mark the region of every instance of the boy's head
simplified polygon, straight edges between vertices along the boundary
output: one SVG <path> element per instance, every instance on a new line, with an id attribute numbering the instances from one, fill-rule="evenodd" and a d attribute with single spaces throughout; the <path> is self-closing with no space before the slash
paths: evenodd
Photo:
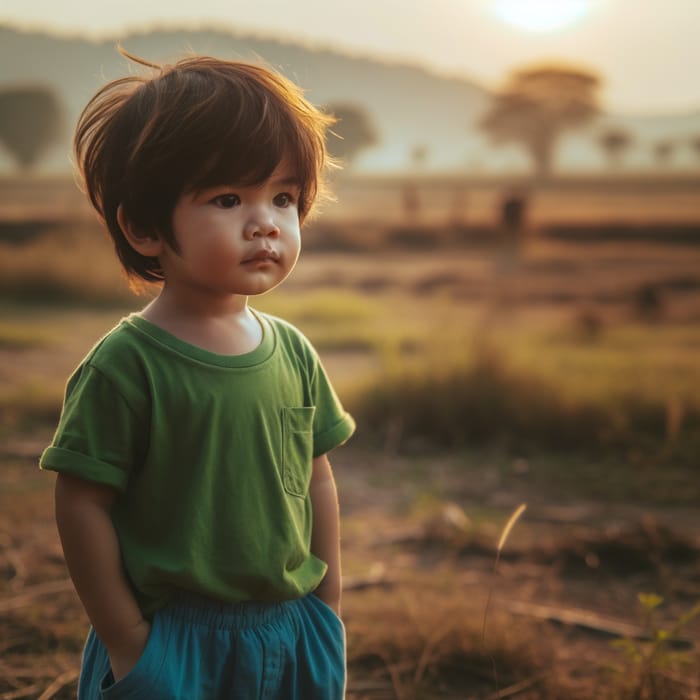
<path id="1" fill-rule="evenodd" d="M 321 186 L 326 161 L 325 130 L 333 120 L 306 101 L 300 89 L 285 78 L 261 66 L 206 57 L 190 57 L 164 68 L 147 64 L 158 71 L 154 77 L 131 76 L 108 83 L 89 101 L 78 122 L 73 146 L 87 194 L 105 222 L 123 266 L 129 274 L 152 282 L 163 278 L 158 260 L 138 254 L 129 244 L 119 224 L 118 207 L 139 235 L 160 237 L 177 251 L 171 223 L 173 208 L 182 194 L 221 184 L 253 185 L 264 182 L 286 156 L 302 186 L 298 207 L 301 220 L 307 216 Z"/>

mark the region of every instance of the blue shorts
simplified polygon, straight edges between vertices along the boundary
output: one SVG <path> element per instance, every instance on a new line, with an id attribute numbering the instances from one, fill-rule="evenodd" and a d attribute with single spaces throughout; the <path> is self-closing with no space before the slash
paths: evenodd
<path id="1" fill-rule="evenodd" d="M 313 594 L 300 599 L 278 603 L 241 603 L 229 605 L 186 596 L 155 614 L 147 644 L 135 667 L 123 678 L 114 682 L 106 649 L 91 629 L 84 650 L 78 694 L 78 700 L 118 700 L 123 698 L 149 700 L 343 700 L 345 689 L 345 633 L 343 624 L 331 608 Z"/>

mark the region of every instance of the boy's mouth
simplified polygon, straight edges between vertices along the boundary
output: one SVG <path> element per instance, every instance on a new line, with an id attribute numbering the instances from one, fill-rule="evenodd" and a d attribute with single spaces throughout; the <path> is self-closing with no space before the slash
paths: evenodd
<path id="1" fill-rule="evenodd" d="M 263 249 L 244 259 L 242 263 L 263 262 L 279 262 L 280 256 L 277 251 L 270 249 Z"/>

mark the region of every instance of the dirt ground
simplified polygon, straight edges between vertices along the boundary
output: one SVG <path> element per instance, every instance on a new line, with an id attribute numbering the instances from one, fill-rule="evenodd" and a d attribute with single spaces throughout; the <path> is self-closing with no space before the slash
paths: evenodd
<path id="1" fill-rule="evenodd" d="M 663 499 L 628 497 L 617 483 L 614 498 L 594 498 L 606 487 L 578 489 L 584 479 L 605 479 L 604 471 L 579 469 L 573 486 L 564 492 L 555 480 L 549 485 L 537 459 L 516 458 L 496 452 L 442 454 L 417 445 L 397 454 L 395 449 L 371 450 L 360 441 L 332 455 L 341 499 L 345 580 L 344 614 L 348 637 L 349 673 L 348 700 L 492 699 L 545 700 L 700 700 L 700 614 L 676 633 L 672 629 L 700 602 L 700 514 L 690 498 L 678 499 L 688 506 L 645 506 Z M 74 698 L 87 622 L 67 576 L 53 522 L 52 477 L 37 470 L 38 455 L 51 436 L 50 430 L 0 439 L 0 700 Z M 699 319 L 697 250 L 684 248 L 617 250 L 597 249 L 595 254 L 549 247 L 525 263 L 517 296 L 532 306 L 531 321 L 541 312 L 572 315 L 581 303 L 593 304 L 604 325 L 630 312 L 631 301 L 643 281 L 652 280 L 673 303 L 665 310 L 669 321 L 690 325 Z M 391 268 L 393 278 L 382 294 L 411 295 L 391 320 L 403 334 L 428 295 L 466 304 L 489 277 L 489 259 L 470 253 L 459 256 L 406 255 L 407 261 L 362 255 L 309 257 L 288 288 L 295 293 L 320 285 L 366 290 L 372 311 L 381 300 L 377 284 Z M 51 416 L 67 374 L 88 346 L 84 337 L 97 338 L 106 327 L 103 311 L 54 313 L 51 325 L 37 312 L 45 340 L 33 330 L 0 352 L 0 386 L 30 400 L 38 384 L 44 393 L 30 409 L 38 416 L 46 402 Z M 367 371 L 365 354 L 350 366 L 346 347 L 340 360 L 328 362 L 329 372 Z M 497 557 L 503 530 L 522 503 L 527 507 L 512 528 Z M 383 317 L 365 314 L 357 322 L 358 327 L 373 321 L 385 331 Z M 556 470 L 569 469 L 567 459 L 546 455 Z M 431 324 L 445 325 L 432 304 Z M 645 617 L 639 597 L 650 607 L 658 606 Z M 319 328 L 329 326 L 320 306 Z M 696 344 L 682 350 L 695 358 Z M 22 351 L 21 369 L 11 362 Z M 672 486 L 683 495 L 683 483 Z"/>
<path id="2" fill-rule="evenodd" d="M 465 698 L 617 698 L 606 689 L 620 686 L 620 673 L 637 673 L 641 665 L 613 646 L 613 640 L 671 628 L 700 598 L 700 533 L 696 509 L 645 509 L 632 505 L 563 500 L 530 485 L 525 460 L 507 464 L 427 454 L 401 457 L 349 447 L 338 451 L 333 460 L 340 492 L 343 518 L 346 591 L 344 603 L 350 662 L 348 700 L 436 697 Z M 67 578 L 52 518 L 52 475 L 39 472 L 35 461 L 47 435 L 3 445 L 0 469 L 0 698 L 74 698 L 80 651 L 87 623 Z M 508 668 L 508 657 L 468 668 L 469 658 L 456 659 L 467 676 L 456 695 L 454 682 L 436 682 L 430 694 L 407 687 L 399 653 L 380 660 L 368 639 L 373 626 L 391 625 L 394 618 L 412 619 L 419 637 L 421 625 L 438 625 L 464 608 L 472 615 L 463 625 L 485 644 L 489 636 L 522 639 L 535 646 L 531 660 L 520 669 Z M 685 664 L 668 668 L 666 681 L 678 689 L 677 698 L 698 698 L 700 622 L 697 618 L 681 631 L 666 655 L 678 653 Z M 650 592 L 664 597 L 652 625 L 644 626 L 637 594 Z M 498 542 L 509 517 L 523 502 L 528 506 L 510 532 L 495 567 Z"/>
<path id="3" fill-rule="evenodd" d="M 492 623 L 496 634 L 526 634 L 537 647 L 540 669 L 512 684 L 512 694 L 498 695 L 492 677 L 473 694 L 443 695 L 447 697 L 607 698 L 609 686 L 620 684 L 611 668 L 618 665 L 622 673 L 638 673 L 641 660 L 626 665 L 627 657 L 615 648 L 615 639 L 639 637 L 635 643 L 644 654 L 642 639 L 658 630 L 672 630 L 679 618 L 700 601 L 700 524 L 696 508 L 645 508 L 632 504 L 565 500 L 529 483 L 527 462 L 516 460 L 509 469 L 499 469 L 482 462 L 460 471 L 451 460 L 427 458 L 420 478 L 405 478 L 405 462 L 370 455 L 359 469 L 351 452 L 338 458 L 337 472 L 343 498 L 346 526 L 365 534 L 365 539 L 345 541 L 346 558 L 353 562 L 363 558 L 395 583 L 393 590 L 420 597 L 420 588 L 416 591 L 416 572 L 421 572 L 433 583 L 442 576 L 436 587 L 458 608 L 457 598 L 471 599 L 487 637 Z M 700 624 L 697 618 L 680 632 L 672 647 L 687 655 L 688 664 L 678 682 L 678 698 L 695 698 L 700 688 Z M 644 620 L 638 594 L 657 594 L 664 599 L 650 621 Z M 522 503 L 527 506 L 506 540 L 496 567 L 496 550 L 508 518 Z M 355 606 L 362 607 L 362 591 L 347 593 L 348 627 L 352 631 Z M 366 477 L 383 471 L 384 486 L 367 489 Z M 406 509 L 406 503 L 420 504 L 427 483 L 434 497 L 431 504 Z M 552 681 L 549 689 L 527 686 L 527 681 L 539 680 L 538 672 Z"/>

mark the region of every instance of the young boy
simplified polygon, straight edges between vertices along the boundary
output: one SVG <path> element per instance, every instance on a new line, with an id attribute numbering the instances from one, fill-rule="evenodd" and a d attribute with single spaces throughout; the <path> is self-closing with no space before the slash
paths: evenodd
<path id="1" fill-rule="evenodd" d="M 249 308 L 247 298 L 276 288 L 294 268 L 300 249 L 300 227 L 315 200 L 326 162 L 325 132 L 330 120 L 307 102 L 297 87 L 263 67 L 194 56 L 157 70 L 154 78 L 126 77 L 104 86 L 87 105 L 78 122 L 74 149 L 87 194 L 106 225 L 123 266 L 132 279 L 161 282 L 160 294 L 139 313 L 127 317 L 94 347 L 69 380 L 61 419 L 53 443 L 42 455 L 41 468 L 56 471 L 56 519 L 69 571 L 92 625 L 84 652 L 78 698 L 131 698 L 183 700 L 278 698 L 285 700 L 331 700 L 344 697 L 344 630 L 340 617 L 340 571 L 337 493 L 326 453 L 350 438 L 355 424 L 341 406 L 311 345 L 293 326 Z"/>

